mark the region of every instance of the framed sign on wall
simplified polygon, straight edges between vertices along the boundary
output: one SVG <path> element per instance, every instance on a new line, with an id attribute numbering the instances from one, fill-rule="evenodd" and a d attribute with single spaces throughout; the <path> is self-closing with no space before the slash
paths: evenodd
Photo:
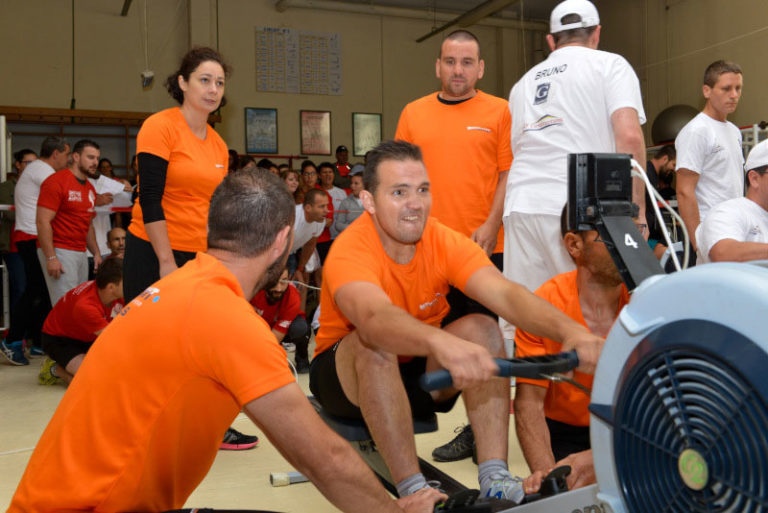
<path id="1" fill-rule="evenodd" d="M 277 110 L 268 108 L 245 108 L 245 129 L 246 153 L 278 153 L 277 118 Z"/>
<path id="2" fill-rule="evenodd" d="M 318 111 L 300 110 L 300 117 L 301 143 L 301 153 L 305 154 L 322 155 L 331 155 L 331 115 L 330 111 Z"/>

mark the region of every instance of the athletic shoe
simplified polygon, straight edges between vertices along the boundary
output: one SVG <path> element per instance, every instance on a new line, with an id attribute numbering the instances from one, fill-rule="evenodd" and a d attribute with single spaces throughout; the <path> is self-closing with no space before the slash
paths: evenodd
<path id="1" fill-rule="evenodd" d="M 5 358 L 13 365 L 21 366 L 24 365 L 29 365 L 29 360 L 25 357 L 23 347 L 23 341 L 19 341 L 8 343 L 5 340 L 0 343 L 0 353 Z"/>
<path id="2" fill-rule="evenodd" d="M 254 435 L 246 435 L 230 427 L 226 432 L 223 441 L 220 446 L 220 450 L 246 450 L 255 447 L 258 443 L 258 437 Z"/>
<path id="3" fill-rule="evenodd" d="M 525 495 L 521 478 L 512 476 L 507 472 L 492 474 L 489 489 L 481 491 L 481 496 L 488 498 L 505 499 L 510 500 L 518 504 L 522 501 Z"/>
<path id="4" fill-rule="evenodd" d="M 475 445 L 474 435 L 470 424 L 465 426 L 460 426 L 453 431 L 459 434 L 448 443 L 433 450 L 432 456 L 435 461 L 444 462 L 457 461 L 471 457 L 473 454 L 473 448 Z"/>
<path id="5" fill-rule="evenodd" d="M 45 357 L 41 365 L 40 371 L 38 375 L 38 383 L 41 385 L 50 386 L 65 383 L 63 379 L 53 374 L 53 370 L 57 365 L 55 361 L 48 357 Z"/>
<path id="6" fill-rule="evenodd" d="M 295 365 L 297 373 L 302 374 L 308 374 L 310 366 L 309 364 L 309 360 L 304 358 L 296 357 L 296 365 Z"/>
<path id="7" fill-rule="evenodd" d="M 29 348 L 29 356 L 33 357 L 38 357 L 45 356 L 45 354 L 42 348 L 34 346 L 33 346 Z"/>

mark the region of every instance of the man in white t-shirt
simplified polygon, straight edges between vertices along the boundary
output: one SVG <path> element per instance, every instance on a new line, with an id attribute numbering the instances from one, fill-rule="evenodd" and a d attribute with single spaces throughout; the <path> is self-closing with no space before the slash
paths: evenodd
<path id="1" fill-rule="evenodd" d="M 638 78 L 624 57 L 597 49 L 601 30 L 599 16 L 595 6 L 587 0 L 566 0 L 556 6 L 551 15 L 551 33 L 546 37 L 552 52 L 546 60 L 532 68 L 512 89 L 509 100 L 512 117 L 511 140 L 514 158 L 508 177 L 503 221 L 505 234 L 504 275 L 534 291 L 550 277 L 574 269 L 574 264 L 561 243 L 560 230 L 560 215 L 567 198 L 567 157 L 568 153 L 609 152 L 629 153 L 640 163 L 645 159 L 645 143 L 640 125 L 646 122 Z M 640 217 L 644 218 L 645 203 L 642 183 L 635 179 L 632 198 L 640 208 Z M 505 338 L 513 338 L 513 328 L 505 326 Z"/>
<path id="2" fill-rule="evenodd" d="M 38 261 L 36 250 L 37 240 L 37 227 L 36 223 L 37 205 L 41 184 L 57 171 L 66 168 L 70 154 L 70 146 L 65 139 L 55 136 L 45 138 L 41 146 L 40 157 L 27 165 L 16 185 L 14 198 L 15 210 L 15 239 L 19 254 L 24 264 L 26 283 L 26 287 L 15 308 L 11 320 L 10 330 L 5 341 L 1 342 L 0 349 L 9 361 L 16 365 L 25 365 L 29 363 L 23 353 L 23 339 L 32 340 L 32 354 L 42 354 L 40 336 L 42 326 L 51 306 L 43 272 Z"/>
<path id="3" fill-rule="evenodd" d="M 710 210 L 707 216 L 697 228 L 696 237 L 701 258 L 706 262 L 729 261 L 747 261 L 768 259 L 768 174 L 768 141 L 763 141 L 753 148 L 746 161 L 746 170 L 747 192 L 745 197 L 739 197 L 722 202 Z"/>
<path id="4" fill-rule="evenodd" d="M 709 65 L 705 71 L 702 90 L 706 103 L 703 111 L 686 124 L 677 136 L 675 143 L 677 154 L 677 182 L 676 187 L 679 211 L 690 236 L 694 250 L 698 249 L 695 233 L 697 228 L 712 208 L 726 200 L 743 196 L 744 188 L 742 141 L 740 130 L 732 123 L 727 121 L 727 116 L 736 110 L 742 91 L 742 71 L 738 64 L 720 60 Z"/>
<path id="5" fill-rule="evenodd" d="M 314 252 L 318 237 L 325 228 L 325 219 L 328 213 L 328 195 L 320 189 L 310 189 L 305 195 L 303 205 L 297 205 L 294 225 L 293 244 L 290 251 L 289 266 L 289 271 L 293 273 L 293 279 L 307 283 L 304 273 L 306 264 Z M 296 254 L 301 248 L 301 255 Z M 296 262 L 294 269 L 292 260 Z"/>

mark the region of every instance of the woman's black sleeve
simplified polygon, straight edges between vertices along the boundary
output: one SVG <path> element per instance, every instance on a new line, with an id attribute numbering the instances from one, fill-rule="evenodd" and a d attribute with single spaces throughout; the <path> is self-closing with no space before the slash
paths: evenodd
<path id="1" fill-rule="evenodd" d="M 139 194 L 138 195 L 143 217 L 144 224 L 165 220 L 164 213 L 161 202 L 163 197 L 167 173 L 168 161 L 155 155 L 148 153 L 138 153 Z"/>

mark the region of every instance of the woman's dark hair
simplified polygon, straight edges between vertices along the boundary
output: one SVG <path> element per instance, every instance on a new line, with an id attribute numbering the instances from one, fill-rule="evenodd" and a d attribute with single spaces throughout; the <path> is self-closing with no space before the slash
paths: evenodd
<path id="1" fill-rule="evenodd" d="M 171 95 L 179 104 L 183 104 L 184 98 L 184 94 L 178 83 L 178 77 L 181 76 L 188 82 L 191 73 L 203 62 L 211 61 L 216 62 L 222 66 L 226 78 L 231 74 L 231 67 L 226 63 L 219 52 L 209 47 L 194 47 L 183 57 L 179 69 L 167 78 L 165 84 L 166 88 Z M 226 105 L 226 98 L 223 96 L 219 106 L 222 107 Z"/>
<path id="2" fill-rule="evenodd" d="M 316 164 L 310 160 L 304 160 L 301 165 L 301 171 L 302 175 L 304 171 L 307 167 L 314 167 L 316 170 L 317 168 Z"/>
<path id="3" fill-rule="evenodd" d="M 257 162 L 257 167 L 269 170 L 269 168 L 274 167 L 272 166 L 277 167 L 272 161 L 267 158 L 263 158 Z"/>

